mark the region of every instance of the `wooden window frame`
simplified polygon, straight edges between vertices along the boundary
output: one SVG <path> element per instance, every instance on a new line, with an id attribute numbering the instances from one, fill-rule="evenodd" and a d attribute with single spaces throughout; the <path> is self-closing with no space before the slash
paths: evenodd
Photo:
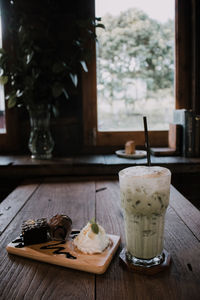
<path id="1" fill-rule="evenodd" d="M 11 152 L 13 153 L 18 152 L 19 148 L 19 134 L 18 136 L 19 128 L 19 122 L 18 118 L 17 109 L 16 108 L 10 109 L 7 108 L 7 104 L 5 101 L 5 118 L 6 132 L 4 133 L 0 133 L 0 153 L 2 154 Z M 11 44 L 10 41 L 9 33 L 9 29 L 6 25 L 6 16 L 2 13 L 1 19 L 2 25 L 2 44 L 4 48 L 8 51 Z M 1 0 L 1 10 L 3 11 L 9 4 L 7 0 Z"/>
<path id="2" fill-rule="evenodd" d="M 191 1 L 183 0 L 175 0 L 175 93 L 176 109 L 182 108 L 191 109 L 196 109 L 195 103 L 197 103 L 197 99 L 194 99 L 194 90 L 197 89 L 197 81 L 195 72 L 197 51 L 194 54 L 194 44 L 197 39 L 196 36 L 198 30 L 194 31 L 194 26 L 197 26 L 197 17 L 195 21 L 194 15 L 196 12 L 198 1 L 196 0 Z M 134 139 L 137 145 L 144 145 L 144 135 L 143 131 L 103 132 L 97 130 L 97 93 L 96 88 L 97 84 L 96 77 L 96 54 L 95 43 L 93 43 L 93 57 L 89 67 L 89 72 L 82 76 L 83 113 L 83 123 L 84 145 L 85 149 L 90 149 L 96 147 L 102 147 L 106 148 L 124 145 L 125 142 L 130 139 Z M 168 145 L 168 131 L 149 131 L 149 137 L 151 146 L 157 147 L 166 146 Z M 90 13 L 93 18 L 95 15 L 95 0 L 90 0 Z M 191 64 L 191 58 L 193 55 L 193 64 Z"/>

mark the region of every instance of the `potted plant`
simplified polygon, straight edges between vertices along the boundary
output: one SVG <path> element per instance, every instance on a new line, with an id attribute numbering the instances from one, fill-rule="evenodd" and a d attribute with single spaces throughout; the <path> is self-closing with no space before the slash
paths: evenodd
<path id="1" fill-rule="evenodd" d="M 81 67 L 84 72 L 87 72 L 87 63 L 91 54 L 87 46 L 90 39 L 96 39 L 94 27 L 105 27 L 99 23 L 100 19 L 82 19 L 72 14 L 66 13 L 66 1 L 49 0 L 37 1 L 10 0 L 6 10 L 2 9 L 2 13 L 8 15 L 7 20 L 7 25 L 10 29 L 11 44 L 8 52 L 4 49 L 0 49 L 0 53 L 1 83 L 8 85 L 6 97 L 8 108 L 25 106 L 29 112 L 31 129 L 29 143 L 29 147 L 33 158 L 47 159 L 51 157 L 54 144 L 49 128 L 50 113 L 58 114 L 58 105 L 61 95 L 68 99 L 70 96 L 70 85 L 77 87 Z"/>

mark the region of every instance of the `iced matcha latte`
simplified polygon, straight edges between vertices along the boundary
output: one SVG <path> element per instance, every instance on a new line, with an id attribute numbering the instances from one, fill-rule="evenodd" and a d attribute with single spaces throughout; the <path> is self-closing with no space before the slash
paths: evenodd
<path id="1" fill-rule="evenodd" d="M 125 230 L 126 238 L 127 258 L 137 265 L 144 265 L 149 266 L 159 264 L 162 262 L 164 222 L 165 213 L 169 203 L 170 184 L 171 178 L 171 173 L 168 169 L 161 167 L 136 166 L 134 167 L 127 168 L 119 172 L 120 189 L 121 199 L 121 204 L 124 214 Z"/>

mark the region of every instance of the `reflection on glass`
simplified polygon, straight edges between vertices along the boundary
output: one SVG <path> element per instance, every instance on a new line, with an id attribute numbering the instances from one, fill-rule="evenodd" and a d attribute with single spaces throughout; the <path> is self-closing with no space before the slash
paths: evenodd
<path id="1" fill-rule="evenodd" d="M 97 29 L 98 40 L 97 47 L 97 82 L 98 104 L 98 131 L 125 130 L 143 130 L 143 126 L 142 115 L 148 116 L 148 126 L 150 130 L 168 130 L 172 117 L 172 112 L 175 107 L 174 90 L 174 0 L 168 0 L 164 1 L 154 0 L 150 1 L 146 0 L 130 0 L 118 1 L 96 0 L 96 17 L 102 17 L 102 22 L 107 29 Z"/>

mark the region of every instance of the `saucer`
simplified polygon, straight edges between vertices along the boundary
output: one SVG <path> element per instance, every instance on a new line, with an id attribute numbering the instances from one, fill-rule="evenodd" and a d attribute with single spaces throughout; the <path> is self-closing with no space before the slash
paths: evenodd
<path id="1" fill-rule="evenodd" d="M 133 159 L 137 159 L 146 157 L 147 154 L 146 151 L 142 150 L 135 150 L 135 153 L 133 154 L 126 154 L 124 148 L 123 150 L 119 150 L 115 151 L 115 154 L 120 157 Z"/>

